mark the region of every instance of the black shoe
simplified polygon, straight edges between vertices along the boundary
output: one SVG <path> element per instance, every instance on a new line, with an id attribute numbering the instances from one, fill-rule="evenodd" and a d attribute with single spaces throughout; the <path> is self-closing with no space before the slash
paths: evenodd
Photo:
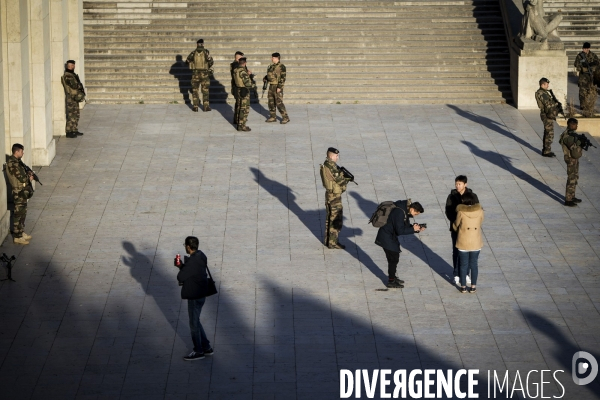
<path id="1" fill-rule="evenodd" d="M 404 288 L 404 286 L 400 283 L 398 281 L 394 280 L 395 281 L 387 281 L 389 282 L 385 285 L 389 288 Z"/>
<path id="2" fill-rule="evenodd" d="M 395 279 L 395 281 L 401 284 L 404 284 L 405 282 L 405 281 L 400 279 L 397 277 L 393 278 Z"/>
<path id="3" fill-rule="evenodd" d="M 200 353 L 192 351 L 191 353 L 184 357 L 182 358 L 187 361 L 192 361 L 202 359 L 206 358 L 205 357 L 204 353 Z"/>
<path id="4" fill-rule="evenodd" d="M 210 356 L 214 354 L 214 351 L 212 347 L 208 349 L 205 349 L 204 351 L 204 355 L 206 356 Z"/>
<path id="5" fill-rule="evenodd" d="M 66 137 L 69 138 L 77 138 L 77 133 L 75 132 L 68 132 L 67 134 L 66 132 Z"/>
<path id="6" fill-rule="evenodd" d="M 76 133 L 75 131 L 76 135 L 80 136 L 85 135 L 81 132 L 77 131 Z"/>
<path id="7" fill-rule="evenodd" d="M 577 206 L 577 203 L 574 201 L 565 201 L 564 205 L 569 207 L 573 207 Z"/>
<path id="8" fill-rule="evenodd" d="M 574 197 L 573 197 L 572 201 L 576 203 L 581 203 L 582 201 L 581 199 Z"/>
<path id="9" fill-rule="evenodd" d="M 547 152 L 549 153 L 543 153 L 542 156 L 545 157 L 555 157 L 555 153 L 551 152 Z"/>

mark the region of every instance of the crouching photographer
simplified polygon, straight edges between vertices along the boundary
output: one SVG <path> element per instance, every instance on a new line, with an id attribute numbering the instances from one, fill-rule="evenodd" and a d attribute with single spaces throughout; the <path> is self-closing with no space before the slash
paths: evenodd
<path id="1" fill-rule="evenodd" d="M 188 302 L 189 323 L 194 347 L 192 352 L 185 356 L 183 360 L 191 361 L 205 358 L 206 355 L 213 355 L 213 350 L 200 321 L 201 312 L 207 297 L 216 293 L 216 289 L 207 266 L 207 258 L 205 254 L 198 249 L 199 245 L 199 239 L 193 236 L 188 236 L 185 240 L 184 245 L 186 252 L 189 256 L 184 257 L 183 263 L 178 253 L 173 264 L 181 270 L 177 276 L 177 280 L 182 287 L 181 294 L 182 299 L 186 299 Z"/>

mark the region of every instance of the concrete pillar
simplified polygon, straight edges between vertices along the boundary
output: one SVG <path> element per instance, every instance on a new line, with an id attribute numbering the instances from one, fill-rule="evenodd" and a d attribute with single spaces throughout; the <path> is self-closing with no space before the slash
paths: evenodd
<path id="1" fill-rule="evenodd" d="M 4 89 L 4 72 L 5 68 L 4 57 L 4 34 L 3 30 L 5 25 L 4 18 L 0 17 L 0 44 L 2 44 L 2 51 L 0 51 L 0 130 L 0 148 L 6 148 L 5 141 L 5 123 L 4 119 L 5 117 L 4 106 L 5 102 Z M 7 186 L 3 180 L 0 183 L 0 243 L 2 243 L 9 233 L 10 229 L 9 225 L 10 221 L 10 213 L 7 208 Z M 3 13 L 5 10 L 1 4 L 0 6 L 0 15 L 4 15 Z"/>
<path id="2" fill-rule="evenodd" d="M 51 56 L 50 13 L 50 0 L 29 0 L 30 20 L 30 49 L 31 99 L 32 131 L 32 144 L 31 148 L 32 158 L 32 164 L 38 166 L 48 166 L 55 155 L 55 142 L 53 138 L 52 107 L 52 79 Z"/>
<path id="3" fill-rule="evenodd" d="M 51 83 L 52 107 L 53 135 L 58 136 L 65 135 L 65 128 L 66 120 L 64 90 L 61 83 L 61 77 L 64 71 L 64 62 L 69 59 L 68 51 L 69 47 L 68 24 L 68 5 L 67 0 L 50 0 L 50 5 L 51 67 L 52 72 Z"/>
<path id="4" fill-rule="evenodd" d="M 81 82 L 85 85 L 84 58 L 83 18 L 83 0 L 67 0 L 68 6 L 68 59 L 72 59 L 77 62 L 75 71 L 79 76 Z"/>

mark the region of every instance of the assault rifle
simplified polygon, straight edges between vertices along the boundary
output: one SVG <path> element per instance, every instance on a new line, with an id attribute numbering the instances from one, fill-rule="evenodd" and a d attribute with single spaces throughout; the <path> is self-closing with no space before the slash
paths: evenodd
<path id="1" fill-rule="evenodd" d="M 596 148 L 587 137 L 583 134 L 579 134 L 578 137 L 578 142 L 579 140 L 581 144 L 580 146 L 583 150 L 588 151 L 589 147 L 593 147 Z"/>
<path id="2" fill-rule="evenodd" d="M 582 67 L 587 68 L 587 72 L 586 73 L 590 75 L 590 78 L 593 85 L 593 73 L 592 68 L 596 66 L 596 64 L 592 65 L 587 61 L 586 53 L 582 52 L 577 56 L 579 57 L 582 64 Z"/>
<path id="3" fill-rule="evenodd" d="M 34 180 L 43 186 L 36 173 L 28 166 L 20 160 L 19 159 L 19 164 L 24 168 L 27 174 L 33 176 Z"/>
<path id="4" fill-rule="evenodd" d="M 567 119 L 564 112 L 563 108 L 562 103 L 558 101 L 552 90 L 553 89 L 548 90 L 553 100 L 556 104 L 556 106 L 558 110 L 558 114 L 561 114 L 565 120 Z"/>
<path id="5" fill-rule="evenodd" d="M 358 185 L 358 183 L 354 181 L 354 175 L 349 172 L 345 167 L 341 166 L 337 168 L 341 171 L 345 178 L 354 183 L 357 185 Z"/>
<path id="6" fill-rule="evenodd" d="M 261 98 L 264 98 L 264 94 L 268 87 L 268 83 L 267 76 L 266 74 L 263 79 L 262 95 Z"/>
<path id="7" fill-rule="evenodd" d="M 253 92 L 255 96 L 255 97 L 258 101 L 259 97 L 258 95 L 257 86 L 254 77 L 256 75 L 252 74 L 250 76 L 249 74 L 250 81 L 251 79 L 252 85 L 251 92 Z"/>

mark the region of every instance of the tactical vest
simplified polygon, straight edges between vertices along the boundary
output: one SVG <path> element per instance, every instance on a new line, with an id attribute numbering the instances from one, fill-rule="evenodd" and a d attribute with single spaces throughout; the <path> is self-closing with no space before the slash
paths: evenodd
<path id="1" fill-rule="evenodd" d="M 28 183 L 23 183 L 21 182 L 14 176 L 9 172 L 8 164 L 5 164 L 6 167 L 5 172 L 10 184 L 12 187 L 13 193 L 17 193 L 21 191 L 28 186 Z M 24 169 L 22 174 L 26 175 Z"/>
<path id="2" fill-rule="evenodd" d="M 573 158 L 574 159 L 578 159 L 582 157 L 582 148 L 578 144 L 578 139 L 574 138 L 575 140 L 573 144 L 569 148 L 565 142 L 565 141 L 570 135 L 568 130 L 561 134 L 559 139 L 559 143 L 561 146 L 565 157 Z"/>
<path id="3" fill-rule="evenodd" d="M 344 190 L 335 180 L 329 168 L 322 164 L 320 166 L 320 174 L 322 179 L 322 183 L 325 189 L 330 192 L 334 194 L 340 194 L 344 192 Z"/>
<path id="4" fill-rule="evenodd" d="M 544 106 L 541 96 L 542 98 L 543 91 L 544 90 L 540 89 L 535 93 L 535 98 L 539 109 L 543 112 L 544 108 Z"/>
<path id="5" fill-rule="evenodd" d="M 272 64 L 269 68 L 267 72 L 267 79 L 269 83 L 269 84 L 273 84 L 277 85 L 278 83 L 279 78 L 281 74 L 281 64 L 279 63 L 277 64 Z"/>
<path id="6" fill-rule="evenodd" d="M 240 88 L 244 88 L 246 86 L 241 76 L 241 72 L 245 70 L 244 69 L 243 67 L 239 67 L 234 70 L 233 76 L 236 87 Z"/>
<path id="7" fill-rule="evenodd" d="M 63 74 L 61 78 L 61 83 L 63 86 L 65 93 L 66 96 L 70 96 L 74 101 L 80 102 L 84 100 L 85 96 L 84 94 L 77 89 L 72 88 L 72 87 L 67 84 L 65 79 L 65 75 Z"/>
<path id="8" fill-rule="evenodd" d="M 206 53 L 206 49 L 202 48 L 201 50 L 196 50 L 194 54 L 193 61 L 192 69 L 201 70 L 208 70 L 209 66 L 208 65 L 208 58 Z"/>

